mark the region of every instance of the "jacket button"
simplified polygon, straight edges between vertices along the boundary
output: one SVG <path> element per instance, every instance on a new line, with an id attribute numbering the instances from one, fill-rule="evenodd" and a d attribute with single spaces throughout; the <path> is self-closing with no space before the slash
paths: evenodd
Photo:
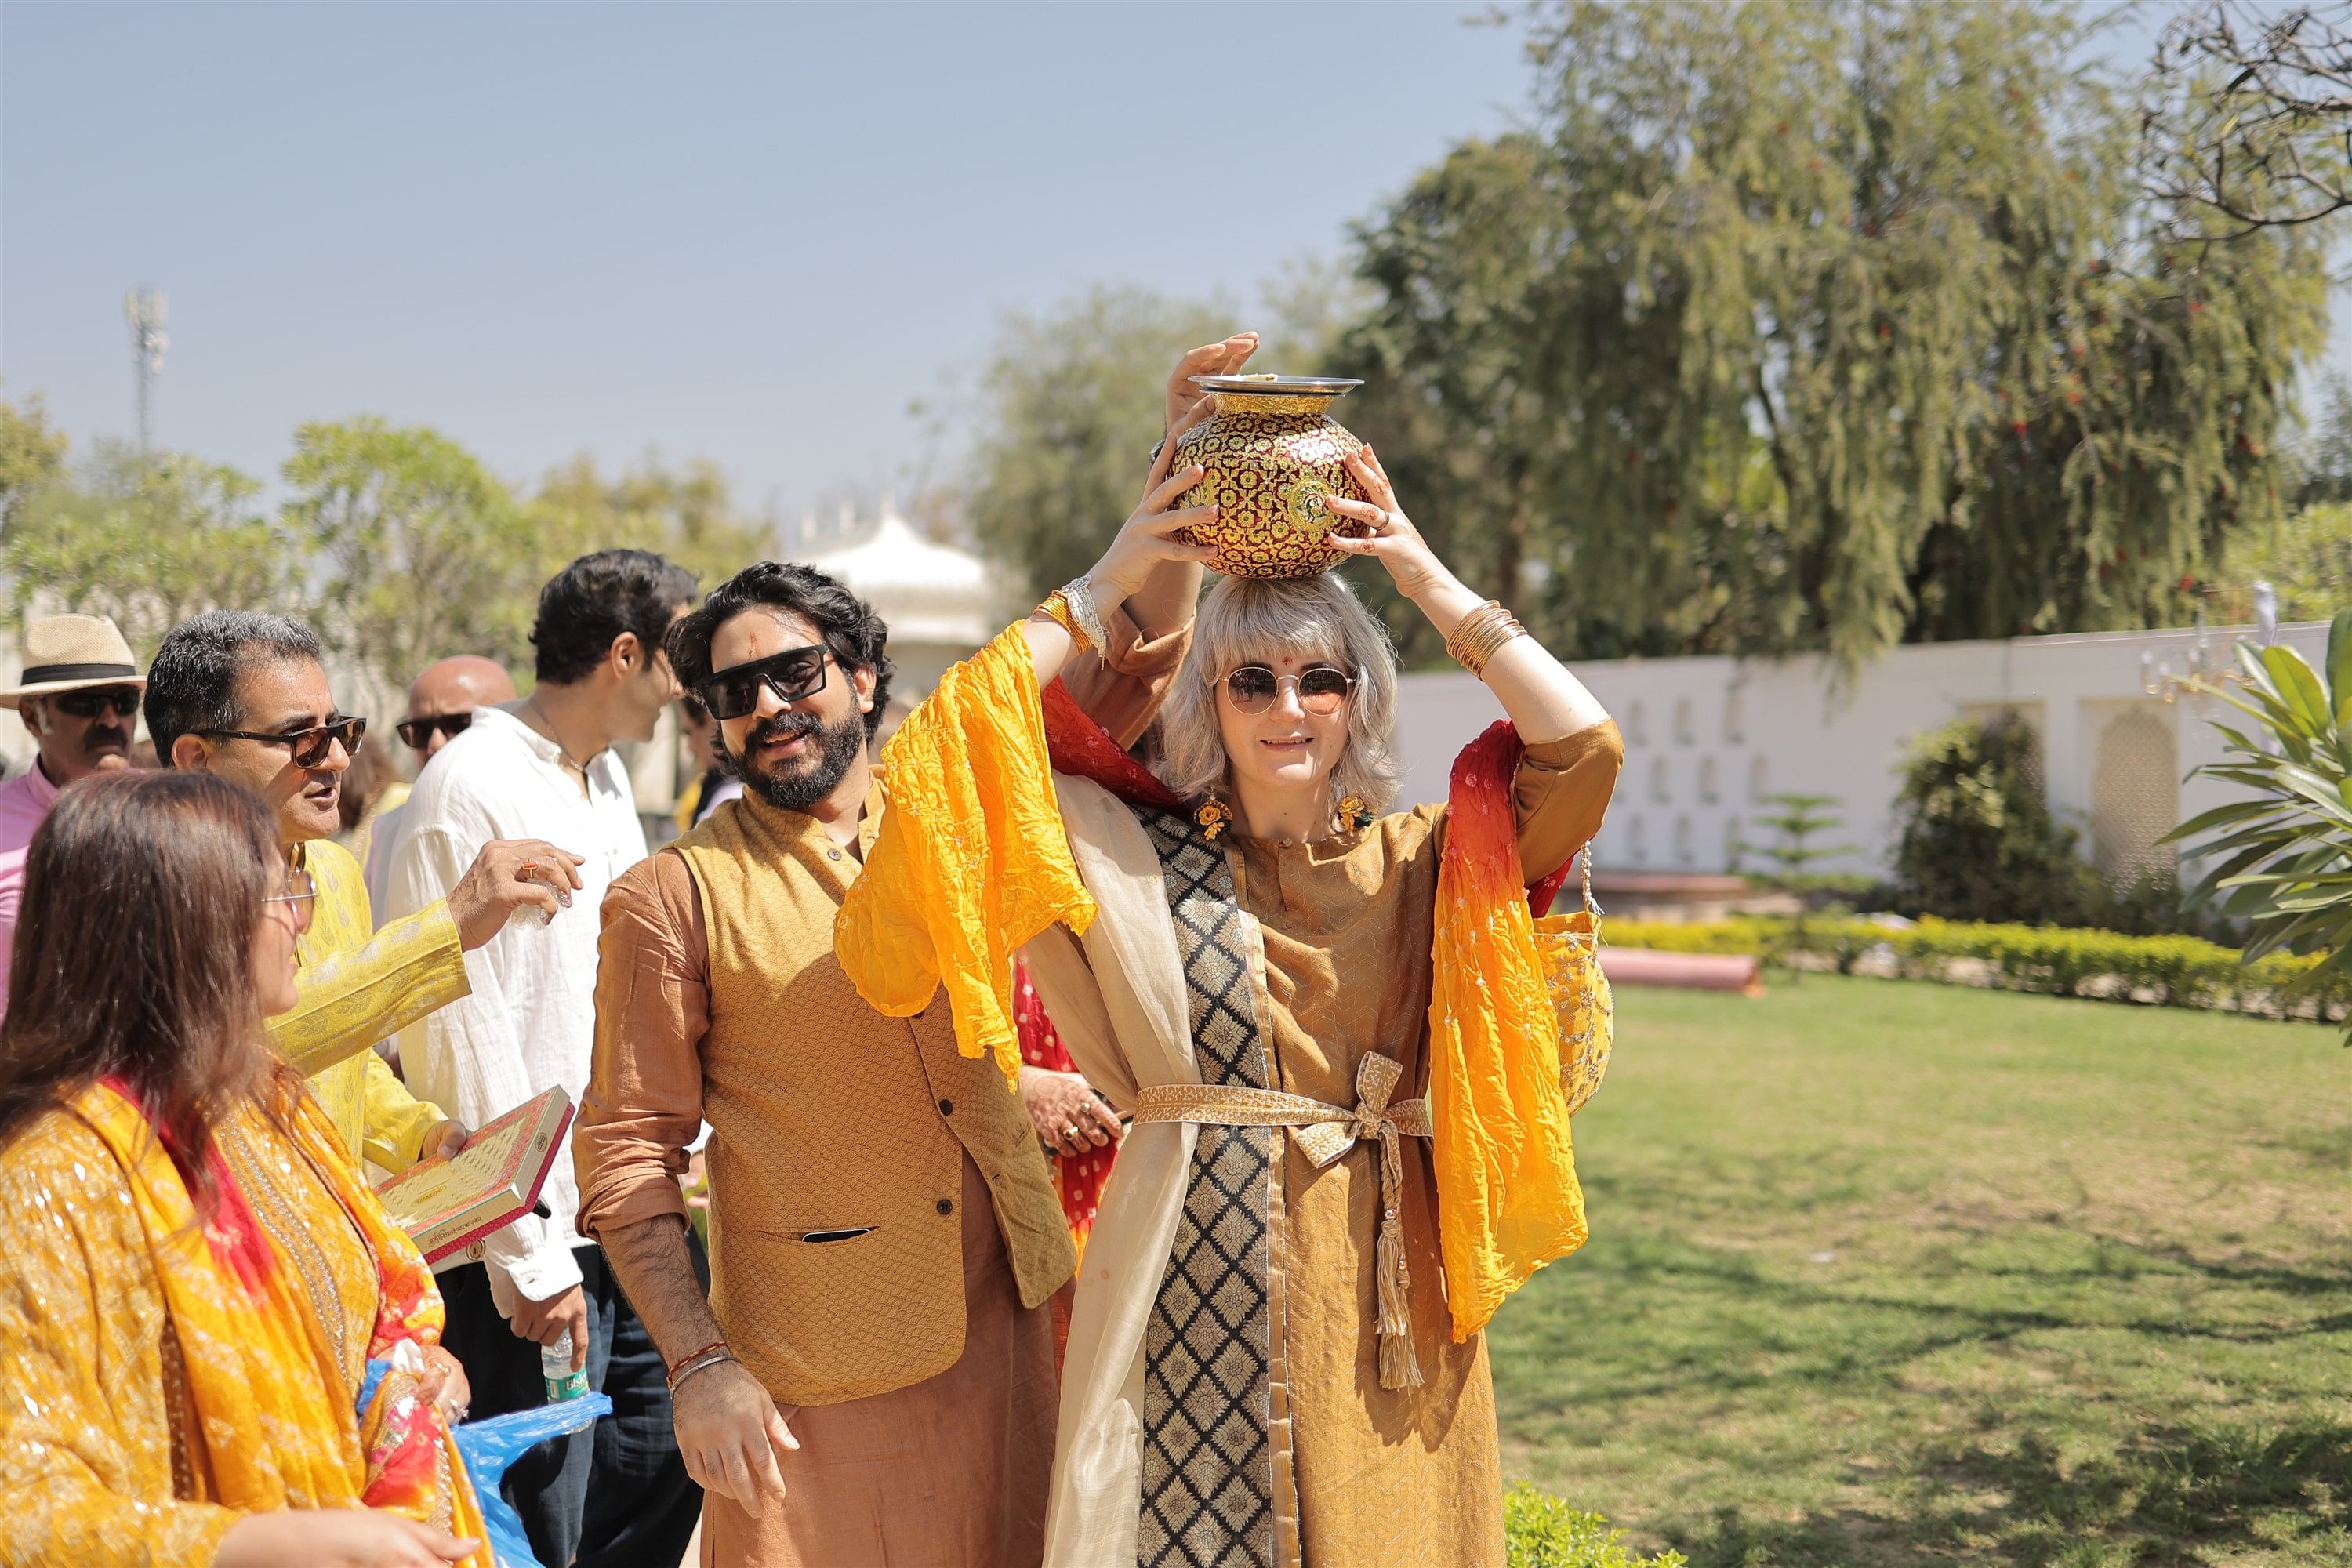
<path id="1" fill-rule="evenodd" d="M 939 1110 L 942 1116 L 952 1116 L 954 1110 L 954 1103 L 951 1099 L 942 1098 L 939 1102 Z"/>
<path id="2" fill-rule="evenodd" d="M 943 1198 L 938 1199 L 936 1206 L 938 1213 L 942 1215 L 947 1215 L 952 1214 L 954 1207 L 954 1201 L 950 1198 Z"/>
<path id="3" fill-rule="evenodd" d="M 826 851 L 827 858 L 837 861 L 842 858 L 841 851 L 837 848 L 830 848 Z"/>

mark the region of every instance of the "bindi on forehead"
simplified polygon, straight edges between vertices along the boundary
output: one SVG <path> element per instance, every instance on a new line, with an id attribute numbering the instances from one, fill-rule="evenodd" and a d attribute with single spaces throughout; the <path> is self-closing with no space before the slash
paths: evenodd
<path id="1" fill-rule="evenodd" d="M 823 641 L 814 626 L 799 616 L 776 608 L 763 606 L 744 610 L 722 624 L 713 635 L 710 661 L 713 669 L 722 669 L 790 649 L 810 646 Z"/>
<path id="2" fill-rule="evenodd" d="M 1278 673 L 1297 673 L 1318 667 L 1345 668 L 1339 656 L 1322 651 L 1292 649 L 1275 652 L 1267 652 L 1235 659 L 1230 668 L 1236 668 L 1259 664 Z"/>

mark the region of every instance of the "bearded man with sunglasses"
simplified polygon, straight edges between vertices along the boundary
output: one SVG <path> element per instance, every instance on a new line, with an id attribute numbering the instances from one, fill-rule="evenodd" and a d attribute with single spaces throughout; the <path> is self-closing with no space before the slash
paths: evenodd
<path id="1" fill-rule="evenodd" d="M 399 1045 L 403 1069 L 411 1086 L 475 1122 L 558 1084 L 578 1100 L 588 1088 L 597 958 L 597 907 L 612 879 L 646 858 L 647 844 L 618 742 L 646 742 L 678 691 L 661 643 L 694 596 L 694 577 L 656 553 L 610 549 L 574 560 L 541 588 L 532 632 L 537 685 L 526 700 L 475 708 L 469 722 L 434 754 L 405 805 L 392 854 L 386 911 L 396 914 L 439 899 L 485 842 L 529 835 L 562 843 L 578 857 L 577 890 L 545 930 L 517 927 L 467 959 L 471 994 L 404 1032 Z M 541 1194 L 546 1217 L 527 1216 L 488 1240 L 481 1261 L 455 1262 L 440 1275 L 449 1319 L 444 1342 L 468 1367 L 476 1414 L 495 1415 L 543 1402 L 541 1349 L 569 1342 L 572 1367 L 614 1401 L 615 1415 L 531 1451 L 506 1473 L 504 1487 L 541 1563 L 591 1568 L 678 1563 L 702 1505 L 672 1441 L 662 1361 L 596 1247 L 573 1228 L 577 1194 L 568 1163 L 560 1163 Z"/>
<path id="2" fill-rule="evenodd" d="M 18 684 L 0 692 L 0 706 L 16 710 L 38 748 L 37 759 L 24 773 L 0 785 L 0 1016 L 7 1007 L 10 963 L 27 848 L 62 786 L 97 772 L 127 768 L 144 683 L 127 644 L 110 617 L 63 615 L 34 620 L 26 629 Z"/>
<path id="3" fill-rule="evenodd" d="M 341 779 L 365 734 L 366 721 L 342 714 L 333 702 L 319 638 L 310 628 L 283 616 L 216 610 L 184 621 L 164 637 L 148 673 L 142 710 L 159 757 L 171 768 L 215 773 L 257 795 L 272 811 L 290 868 L 308 877 L 313 894 L 310 925 L 298 939 L 298 1004 L 268 1023 L 273 1046 L 309 1082 L 351 1153 L 394 1173 L 462 1146 L 467 1130 L 432 1103 L 415 1099 L 370 1047 L 415 1018 L 466 994 L 463 951 L 487 942 L 519 908 L 554 909 L 558 896 L 550 885 L 517 875 L 527 863 L 570 865 L 569 858 L 545 843 L 488 845 L 446 900 L 376 930 L 357 861 L 337 843 Z"/>
<path id="4" fill-rule="evenodd" d="M 1048 1299 L 1072 1274 L 1076 1257 L 1034 1129 L 996 1063 L 961 1056 L 944 1000 L 911 1018 L 883 1016 L 852 988 L 835 948 L 835 920 L 889 810 L 886 771 L 867 759 L 892 684 L 885 623 L 839 582 L 807 565 L 765 562 L 737 574 L 677 625 L 667 645 L 678 673 L 717 720 L 717 751 L 746 789 L 616 883 L 604 904 L 594 1074 L 573 1136 L 584 1229 L 594 1234 L 668 1360 L 678 1445 L 706 1491 L 704 1560 L 751 1568 L 856 1568 L 898 1563 L 1031 1568 L 1040 1561 L 1058 1397 Z M 1185 647 L 1200 569 L 1184 554 L 1151 569 L 1122 604 L 1105 595 L 1103 652 L 1072 663 L 1065 679 L 1078 705 L 1126 744 L 1143 732 Z M 706 1117 L 711 1247 L 708 1296 L 694 1272 L 677 1174 Z M 1171 416 L 1192 405 L 1189 376 L 1237 367 L 1256 343 L 1246 335 L 1193 351 L 1169 383 Z"/>

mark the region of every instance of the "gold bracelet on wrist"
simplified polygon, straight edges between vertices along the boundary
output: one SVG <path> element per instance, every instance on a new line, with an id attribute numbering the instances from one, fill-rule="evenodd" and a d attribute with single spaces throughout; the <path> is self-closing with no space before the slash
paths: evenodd
<path id="1" fill-rule="evenodd" d="M 1517 637 L 1526 635 L 1524 626 L 1496 601 L 1491 599 L 1465 615 L 1447 638 L 1447 652 L 1473 674 L 1482 676 L 1485 666 L 1497 649 Z"/>
<path id="2" fill-rule="evenodd" d="M 1507 617 L 1491 625 L 1471 650 L 1475 672 L 1481 675 L 1496 653 L 1509 642 L 1526 635 L 1523 626 L 1514 617 Z"/>
<path id="3" fill-rule="evenodd" d="M 1490 599 L 1465 614 L 1445 638 L 1447 655 L 1464 663 L 1463 650 L 1465 635 L 1484 625 L 1491 614 L 1500 611 L 1499 602 Z"/>
<path id="4" fill-rule="evenodd" d="M 1084 635 L 1076 625 L 1061 591 L 1057 589 L 1047 596 L 1032 614 L 1031 619 L 1044 618 L 1059 625 L 1070 637 L 1073 642 L 1083 646 L 1085 642 Z"/>
<path id="5" fill-rule="evenodd" d="M 1108 636 L 1088 579 L 1083 575 L 1052 593 L 1039 609 L 1062 626 L 1083 648 L 1090 648 L 1108 656 Z"/>

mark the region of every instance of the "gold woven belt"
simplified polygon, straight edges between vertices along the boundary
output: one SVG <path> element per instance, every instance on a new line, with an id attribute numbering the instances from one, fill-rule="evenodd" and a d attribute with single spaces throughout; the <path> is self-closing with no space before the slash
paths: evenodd
<path id="1" fill-rule="evenodd" d="M 1328 1166 L 1360 1141 L 1379 1141 L 1382 1209 L 1377 1245 L 1379 1362 L 1381 1384 L 1390 1388 L 1421 1385 L 1423 1379 L 1412 1347 L 1408 1308 L 1410 1276 L 1404 1255 L 1399 1206 L 1402 1182 L 1401 1136 L 1431 1137 L 1433 1130 L 1426 1099 L 1390 1103 L 1402 1069 L 1394 1059 L 1376 1053 L 1362 1058 L 1357 1076 L 1359 1102 L 1354 1110 L 1280 1091 L 1235 1086 L 1164 1084 L 1144 1088 L 1138 1094 L 1132 1121 L 1287 1128 L 1303 1154 L 1318 1168 Z"/>

